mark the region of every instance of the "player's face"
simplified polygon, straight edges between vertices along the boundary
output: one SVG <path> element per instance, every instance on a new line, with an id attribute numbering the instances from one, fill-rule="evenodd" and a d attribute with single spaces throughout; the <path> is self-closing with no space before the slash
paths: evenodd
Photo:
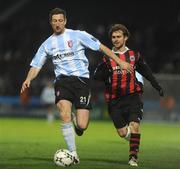
<path id="1" fill-rule="evenodd" d="M 63 14 L 56 14 L 52 16 L 51 25 L 53 30 L 55 34 L 62 34 L 64 32 L 66 23 L 66 19 L 65 19 Z"/>
<path id="2" fill-rule="evenodd" d="M 124 47 L 125 47 L 126 42 L 127 38 L 128 37 L 124 36 L 123 32 L 120 30 L 113 32 L 111 37 L 112 43 L 116 51 L 119 50 L 120 50 Z"/>

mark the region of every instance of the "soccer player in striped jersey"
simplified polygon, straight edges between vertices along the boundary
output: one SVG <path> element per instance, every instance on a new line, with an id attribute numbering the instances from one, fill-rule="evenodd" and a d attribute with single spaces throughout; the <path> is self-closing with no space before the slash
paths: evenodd
<path id="1" fill-rule="evenodd" d="M 160 96 L 163 96 L 163 90 L 156 80 L 151 71 L 151 70 L 144 60 L 140 53 L 130 49 L 125 45 L 130 35 L 128 29 L 124 25 L 120 24 L 114 24 L 110 29 L 109 33 L 113 46 L 112 50 L 120 59 L 125 61 L 131 64 L 134 68 L 134 72 L 128 72 L 125 70 L 121 70 L 119 66 L 110 58 L 104 57 L 103 59 L 103 63 L 99 64 L 95 71 L 94 78 L 105 81 L 105 87 L 106 85 L 105 94 L 105 98 L 108 104 L 108 110 L 111 118 L 118 133 L 120 137 L 126 138 L 129 142 L 129 165 L 134 166 L 138 166 L 137 160 L 140 142 L 140 122 L 142 118 L 143 112 L 143 102 L 141 97 L 143 92 L 143 85 L 142 81 L 138 80 L 136 76 L 136 71 L 138 72 L 151 82 L 152 86 L 158 91 Z"/>
<path id="2" fill-rule="evenodd" d="M 88 68 L 89 64 L 88 60 L 85 54 L 85 49 L 88 48 L 95 51 L 101 51 L 112 59 L 119 65 L 120 69 L 126 69 L 129 73 L 133 70 L 132 66 L 128 63 L 123 61 L 116 56 L 112 51 L 91 35 L 83 31 L 68 29 L 65 26 L 67 21 L 66 14 L 65 10 L 58 8 L 54 8 L 50 13 L 50 23 L 53 30 L 53 34 L 46 40 L 42 43 L 37 52 L 32 60 L 30 69 L 25 80 L 22 85 L 21 92 L 22 94 L 29 87 L 31 82 L 39 73 L 47 58 L 51 59 L 54 65 L 54 70 L 56 78 L 55 83 L 55 102 L 58 108 L 60 113 L 60 117 L 62 121 L 61 126 L 61 130 L 69 151 L 71 152 L 74 158 L 74 164 L 79 163 L 79 159 L 76 150 L 75 138 L 71 114 L 73 103 L 77 111 L 76 115 L 77 117 L 77 126 L 75 126 L 75 130 L 78 135 L 82 135 L 84 130 L 87 128 L 89 120 L 89 110 L 91 107 L 90 100 L 91 94 L 89 82 L 89 72 Z"/>

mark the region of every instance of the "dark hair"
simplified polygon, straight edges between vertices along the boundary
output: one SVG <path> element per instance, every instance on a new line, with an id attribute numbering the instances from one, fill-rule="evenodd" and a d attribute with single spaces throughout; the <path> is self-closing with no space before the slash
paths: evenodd
<path id="1" fill-rule="evenodd" d="M 115 24 L 113 25 L 112 25 L 109 31 L 109 37 L 111 38 L 113 32 L 120 30 L 123 32 L 124 36 L 127 36 L 129 39 L 130 34 L 129 30 L 126 28 L 127 27 L 121 24 Z"/>
<path id="2" fill-rule="evenodd" d="M 49 20 L 51 21 L 52 20 L 52 16 L 58 14 L 63 14 L 65 20 L 66 18 L 66 11 L 62 9 L 58 8 L 55 8 L 51 10 L 49 14 Z"/>

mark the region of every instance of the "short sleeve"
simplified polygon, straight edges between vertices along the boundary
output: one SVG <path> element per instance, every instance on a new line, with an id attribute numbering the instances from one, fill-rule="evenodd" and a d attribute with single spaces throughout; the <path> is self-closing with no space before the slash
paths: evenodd
<path id="1" fill-rule="evenodd" d="M 47 53 L 45 49 L 44 44 L 42 44 L 39 48 L 37 52 L 32 60 L 30 64 L 30 66 L 38 68 L 41 68 L 44 64 L 47 58 Z"/>
<path id="2" fill-rule="evenodd" d="M 100 41 L 93 36 L 88 33 L 84 31 L 78 31 L 78 37 L 81 43 L 86 47 L 96 51 L 100 50 L 100 43 L 101 45 Z"/>

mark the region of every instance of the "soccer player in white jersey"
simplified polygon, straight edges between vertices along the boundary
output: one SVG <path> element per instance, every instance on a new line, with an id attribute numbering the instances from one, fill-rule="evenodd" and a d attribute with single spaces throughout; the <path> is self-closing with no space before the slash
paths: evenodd
<path id="1" fill-rule="evenodd" d="M 29 87 L 31 82 L 38 74 L 40 70 L 44 64 L 47 58 L 51 58 L 54 65 L 54 70 L 56 78 L 55 83 L 55 102 L 58 108 L 60 113 L 60 117 L 62 121 L 61 126 L 61 130 L 62 132 L 69 151 L 71 152 L 74 158 L 74 164 L 79 163 L 79 159 L 76 150 L 75 138 L 71 115 L 72 107 L 73 103 L 77 111 L 76 113 L 77 125 L 75 129 L 78 135 L 82 135 L 83 131 L 87 128 L 89 120 L 89 109 L 91 108 L 90 101 L 91 91 L 90 93 L 89 78 L 89 73 L 88 69 L 89 63 L 87 58 L 85 55 L 85 48 L 89 48 L 95 51 L 101 51 L 112 59 L 117 62 L 121 69 L 125 69 L 129 72 L 133 71 L 132 70 L 132 66 L 128 63 L 121 60 L 108 48 L 105 46 L 98 40 L 91 35 L 85 32 L 86 31 L 73 30 L 65 28 L 67 20 L 66 15 L 66 11 L 59 8 L 54 8 L 50 13 L 50 23 L 53 30 L 53 34 L 46 40 L 42 43 L 33 59 L 32 60 L 30 69 L 25 80 L 22 85 L 21 92 L 22 94 Z"/>

